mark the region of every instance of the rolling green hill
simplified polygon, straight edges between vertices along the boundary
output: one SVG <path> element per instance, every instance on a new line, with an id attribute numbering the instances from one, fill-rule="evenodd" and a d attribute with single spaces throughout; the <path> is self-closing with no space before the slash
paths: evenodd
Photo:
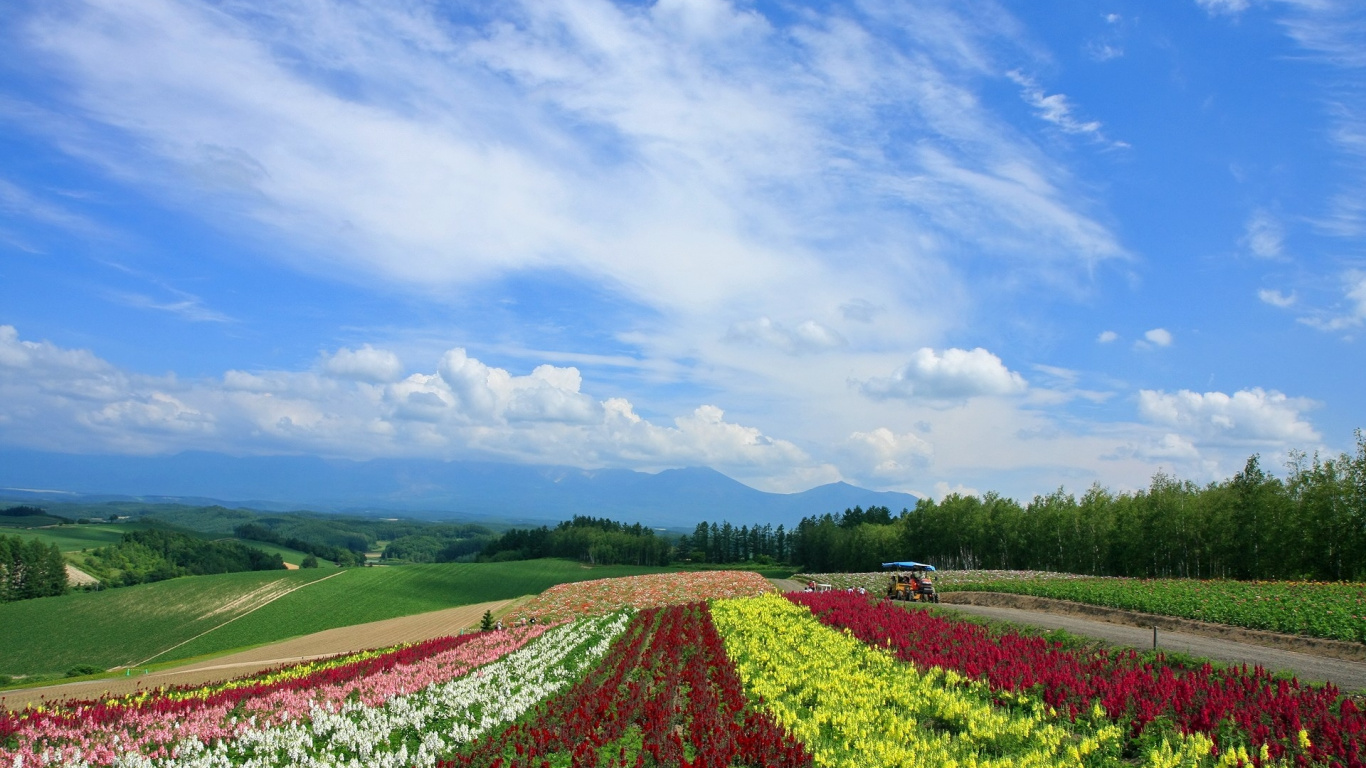
<path id="1" fill-rule="evenodd" d="M 255 572 L 179 578 L 145 585 L 0 604 L 0 675 L 52 675 L 84 663 L 106 668 L 135 663 L 190 640 L 155 658 L 157 663 L 266 643 L 323 630 L 474 603 L 538 593 L 557 583 L 666 571 L 672 569 L 617 566 L 590 568 L 565 560 L 539 560 L 499 563 L 428 564 L 369 568 Z M 303 588 L 282 595 L 293 586 Z"/>

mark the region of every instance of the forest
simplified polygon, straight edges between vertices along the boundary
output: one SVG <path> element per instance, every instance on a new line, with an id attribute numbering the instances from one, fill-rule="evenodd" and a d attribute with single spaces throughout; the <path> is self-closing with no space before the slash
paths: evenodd
<path id="1" fill-rule="evenodd" d="M 57 545 L 47 545 L 35 539 L 26 539 L 16 536 L 0 536 L 0 602 L 4 602 L 64 594 L 68 587 L 68 579 L 64 560 Z"/>
<path id="2" fill-rule="evenodd" d="M 283 570 L 285 566 L 281 556 L 234 541 L 210 541 L 182 532 L 158 529 L 148 529 L 125 533 L 117 544 L 94 549 L 87 553 L 82 568 L 108 586 L 120 586 L 159 581 L 180 576 L 266 570 Z"/>
<path id="3" fill-rule="evenodd" d="M 574 558 L 590 564 L 605 565 L 623 564 L 653 566 L 668 565 L 675 547 L 666 538 L 655 535 L 655 531 L 638 523 L 629 525 L 604 518 L 576 516 L 570 520 L 561 522 L 554 528 L 511 529 L 485 545 L 480 556 L 480 560 L 499 561 L 553 557 Z"/>
<path id="4" fill-rule="evenodd" d="M 927 498 L 895 515 L 884 507 L 804 518 L 794 529 L 703 523 L 678 545 L 693 560 L 723 563 L 767 559 L 799 565 L 808 571 L 871 571 L 885 561 L 912 559 L 947 568 L 1047 570 L 1106 576 L 1262 579 L 1366 580 L 1366 439 L 1358 430 L 1356 452 L 1328 458 L 1293 453 L 1283 479 L 1266 472 L 1256 454 L 1232 478 L 1203 485 L 1158 473 L 1146 489 L 1118 494 L 1094 485 L 1079 497 L 1060 489 L 1024 503 L 993 493 L 977 496 L 951 494 L 938 502 Z"/>

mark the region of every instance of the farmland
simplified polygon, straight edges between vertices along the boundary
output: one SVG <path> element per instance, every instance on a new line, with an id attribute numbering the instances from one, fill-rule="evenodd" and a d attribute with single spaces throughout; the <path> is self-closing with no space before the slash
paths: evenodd
<path id="1" fill-rule="evenodd" d="M 560 586 L 556 601 L 585 610 L 557 625 L 531 624 L 267 672 L 243 682 L 29 710 L 0 717 L 0 764 L 193 766 L 363 763 L 382 766 L 733 766 L 1103 766 L 1366 765 L 1366 717 L 1336 690 L 1271 679 L 1259 670 L 1225 670 L 1077 649 L 878 602 L 850 593 L 778 596 L 754 573 L 700 581 L 695 573 Z M 625 605 L 645 594 L 675 603 L 636 611 Z"/>
<path id="2" fill-rule="evenodd" d="M 535 594 L 557 583 L 661 571 L 624 566 L 591 569 L 565 560 L 481 564 L 434 564 L 367 568 L 256 572 L 184 578 L 131 587 L 0 604 L 0 646 L 6 649 L 0 660 L 0 675 L 58 675 L 75 666 L 88 664 L 103 668 L 139 663 L 184 641 L 190 641 L 154 658 L 159 663 L 257 645 L 313 632 L 462 605 Z M 317 585 L 291 592 L 287 590 L 317 581 Z"/>

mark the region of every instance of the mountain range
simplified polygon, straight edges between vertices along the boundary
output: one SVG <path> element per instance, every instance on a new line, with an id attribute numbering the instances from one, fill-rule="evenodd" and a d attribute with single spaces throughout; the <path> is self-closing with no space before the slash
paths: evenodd
<path id="1" fill-rule="evenodd" d="M 0 449 L 0 496 L 14 499 L 171 501 L 196 504 L 222 503 L 268 510 L 304 509 L 365 514 L 393 513 L 432 519 L 497 519 L 510 522 L 547 522 L 584 514 L 661 527 L 684 528 L 703 520 L 793 525 L 805 516 L 838 512 L 851 507 L 888 506 L 894 513 L 916 504 L 916 497 L 905 493 L 872 491 L 841 482 L 819 486 L 800 493 L 782 494 L 759 491 L 708 468 L 672 469 L 653 474 L 623 469 L 588 470 L 559 466 L 536 466 L 488 462 L 387 459 L 357 461 L 301 456 L 231 456 L 197 451 L 157 457 L 64 454 Z"/>

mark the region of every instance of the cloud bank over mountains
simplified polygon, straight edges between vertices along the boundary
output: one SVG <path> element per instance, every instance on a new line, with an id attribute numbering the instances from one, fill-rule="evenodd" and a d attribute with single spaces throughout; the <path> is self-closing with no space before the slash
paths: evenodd
<path id="1" fill-rule="evenodd" d="M 999 423 L 1046 423 L 1042 410 L 1026 410 L 1018 401 L 1029 385 L 986 350 L 922 350 L 896 376 L 866 385 L 869 397 L 920 401 L 928 418 L 902 434 L 883 426 L 851 433 L 836 443 L 809 450 L 756 427 L 728 420 L 722 408 L 705 403 L 662 424 L 641 417 L 629 399 L 586 394 L 579 369 L 542 363 L 523 376 L 483 363 L 458 346 L 443 353 L 431 373 L 407 373 L 392 352 L 368 346 L 325 354 L 315 370 L 249 372 L 233 370 L 216 379 L 185 380 L 174 375 L 148 376 L 124 371 L 89 352 L 21 339 L 13 326 L 0 326 L 0 417 L 9 445 L 59 452 L 78 444 L 87 453 L 167 454 L 186 450 L 231 453 L 307 453 L 340 458 L 420 457 L 656 470 L 682 466 L 709 466 L 768 490 L 792 491 L 839 480 L 914 482 L 939 455 L 973 451 L 982 435 L 945 432 L 935 424 L 966 424 L 980 417 L 965 405 L 968 398 L 992 398 Z M 1226 394 L 1141 390 L 1138 400 L 1139 419 L 1106 438 L 1114 457 L 1199 461 L 1205 448 L 1233 447 L 1232 459 L 1245 447 L 1291 447 L 1321 440 L 1303 415 L 1317 404 L 1257 389 Z M 1073 450 L 1075 438 L 1040 442 L 1037 434 L 995 435 L 994 443 L 1031 440 L 1039 450 Z M 1149 449 L 1125 448 L 1125 439 L 1148 440 Z"/>
<path id="2" fill-rule="evenodd" d="M 23 0 L 0 21 L 0 41 L 16 54 L 0 84 L 0 150 L 25 161 L 0 171 L 0 444 L 48 450 L 156 454 L 185 450 L 351 457 L 477 458 L 586 467 L 712 467 L 766 490 L 797 490 L 838 479 L 893 490 L 994 489 L 1017 495 L 1094 483 L 1137 488 L 1160 468 L 1206 481 L 1236 470 L 1249 453 L 1342 448 L 1364 411 L 1340 373 L 1363 360 L 1357 339 L 1366 320 L 1366 228 L 1361 11 L 1346 1 L 1276 3 L 1194 0 L 1134 15 L 1069 7 L 1053 14 L 1023 1 L 955 5 L 919 0 L 790 6 L 734 0 L 521 0 L 485 5 L 331 1 Z"/>

